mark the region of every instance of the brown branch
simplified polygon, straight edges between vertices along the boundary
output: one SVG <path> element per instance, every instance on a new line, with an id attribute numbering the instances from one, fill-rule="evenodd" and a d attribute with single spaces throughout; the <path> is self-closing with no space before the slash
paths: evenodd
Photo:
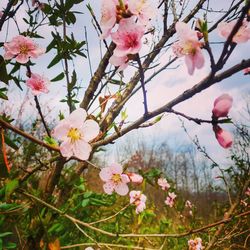
<path id="1" fill-rule="evenodd" d="M 71 216 L 57 208 L 46 202 L 35 196 L 24 191 L 19 191 L 19 192 L 28 197 L 58 213 L 59 215 L 68 219 L 72 222 L 81 225 L 99 233 L 113 237 L 122 237 L 126 238 L 131 237 L 162 237 L 177 238 L 181 238 L 190 235 L 198 233 L 217 226 L 231 222 L 233 219 L 242 217 L 246 216 L 250 214 L 250 210 L 240 214 L 223 219 L 214 223 L 209 224 L 205 226 L 182 233 L 178 234 L 172 233 L 174 234 L 167 234 L 163 233 L 155 234 L 135 234 L 131 233 L 125 234 L 117 234 L 106 231 L 93 226 L 88 223 L 79 220 Z"/>
<path id="2" fill-rule="evenodd" d="M 45 121 L 41 108 L 39 101 L 37 96 L 34 97 L 34 98 L 36 105 L 36 107 L 40 116 L 42 122 L 48 136 L 51 137 L 50 131 Z"/>
<path id="3" fill-rule="evenodd" d="M 119 114 L 127 100 L 130 95 L 139 81 L 140 79 L 140 75 L 137 71 L 130 81 L 126 89 L 122 94 L 121 98 L 120 99 L 115 101 L 113 106 L 102 120 L 100 124 L 100 127 L 102 131 L 106 131 L 107 129 L 112 123 Z M 150 65 L 162 49 L 163 48 L 165 43 L 175 34 L 175 23 L 172 23 L 172 24 L 163 35 L 159 42 L 154 46 L 152 53 L 149 54 L 146 58 L 142 64 L 143 69 L 148 69 Z M 182 21 L 186 23 L 190 21 L 199 10 L 202 6 L 206 0 L 200 0 L 195 7 Z"/>
<path id="4" fill-rule="evenodd" d="M 250 178 L 248 178 L 244 184 L 243 188 L 242 188 L 241 192 L 239 192 L 237 196 L 235 201 L 234 202 L 231 206 L 229 210 L 227 211 L 225 220 L 232 220 L 233 216 L 233 214 L 235 211 L 237 207 L 240 203 L 241 198 L 248 186 L 249 186 L 250 182 Z M 221 234 L 224 228 L 224 222 L 223 224 L 219 226 L 219 227 L 210 241 L 207 247 L 206 246 L 206 250 L 209 250 L 214 248 L 214 245 L 218 239 L 218 238 Z M 250 210 L 244 213 L 242 213 L 247 215 L 250 214 Z M 240 216 L 234 216 L 236 218 Z"/>
<path id="5" fill-rule="evenodd" d="M 152 112 L 149 112 L 147 118 L 143 117 L 140 118 L 130 125 L 121 130 L 119 134 L 115 133 L 108 137 L 92 144 L 94 148 L 108 144 L 112 142 L 121 136 L 129 132 L 134 129 L 137 129 L 140 125 L 154 117 L 163 113 L 167 112 L 171 112 L 171 109 L 176 105 L 180 103 L 189 99 L 195 95 L 211 86 L 216 83 L 221 81 L 242 70 L 245 68 L 250 66 L 250 59 L 246 59 L 248 60 L 243 60 L 241 63 L 237 64 L 221 73 L 216 75 L 212 78 L 208 76 L 198 83 L 191 88 L 185 91 L 180 95 L 168 103 Z"/>
<path id="6" fill-rule="evenodd" d="M 60 152 L 59 147 L 52 146 L 40 140 L 25 132 L 17 128 L 9 123 L 5 121 L 1 118 L 0 119 L 0 123 L 2 127 L 9 129 L 25 138 L 35 143 L 48 149 L 53 151 Z"/>
<path id="7" fill-rule="evenodd" d="M 0 31 L 1 31 L 6 18 L 9 14 L 10 10 L 16 1 L 17 0 L 10 0 L 7 5 L 7 7 L 6 7 L 2 16 L 0 19 Z"/>
<path id="8" fill-rule="evenodd" d="M 83 99 L 80 105 L 80 107 L 87 110 L 88 105 L 92 99 L 96 90 L 97 90 L 99 84 L 101 80 L 104 75 L 106 69 L 109 63 L 109 60 L 113 51 L 115 48 L 115 44 L 113 43 L 111 43 L 108 50 L 106 52 L 93 76 L 86 91 Z"/>

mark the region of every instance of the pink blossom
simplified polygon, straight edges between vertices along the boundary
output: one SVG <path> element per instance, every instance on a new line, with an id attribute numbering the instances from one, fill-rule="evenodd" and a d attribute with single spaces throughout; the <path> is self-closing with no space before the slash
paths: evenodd
<path id="1" fill-rule="evenodd" d="M 243 69 L 243 71 L 245 75 L 250 74 L 250 67 L 246 67 L 248 68 Z"/>
<path id="2" fill-rule="evenodd" d="M 192 204 L 188 199 L 185 203 L 185 207 L 192 209 L 190 208 L 192 208 Z"/>
<path id="3" fill-rule="evenodd" d="M 110 194 L 114 193 L 112 192 L 114 191 L 118 194 L 122 196 L 126 195 L 129 191 L 127 183 L 130 182 L 129 177 L 125 174 L 123 174 L 123 169 L 121 165 L 117 164 L 114 163 L 108 167 L 102 168 L 99 174 L 100 178 L 106 183 L 103 186 L 105 193 Z"/>
<path id="4" fill-rule="evenodd" d="M 32 73 L 30 78 L 27 80 L 26 81 L 27 86 L 30 88 L 31 88 L 32 92 L 33 95 L 37 95 L 43 92 L 43 93 L 47 93 L 49 92 L 48 88 L 48 84 L 50 83 L 49 79 L 38 74 Z"/>
<path id="5" fill-rule="evenodd" d="M 157 182 L 159 186 L 160 186 L 162 190 L 168 190 L 170 187 L 170 185 L 166 179 L 167 178 L 159 178 Z"/>
<path id="6" fill-rule="evenodd" d="M 128 55 L 129 54 L 136 54 L 140 51 L 142 44 L 141 39 L 144 34 L 145 28 L 144 26 L 137 23 L 135 21 L 133 17 L 123 19 L 120 21 L 118 30 L 116 32 L 111 34 L 112 39 L 113 41 L 116 45 L 116 47 L 114 51 L 114 55 L 117 57 L 124 57 Z"/>
<path id="7" fill-rule="evenodd" d="M 146 207 L 145 203 L 147 199 L 147 198 L 143 193 L 142 195 L 141 191 L 136 191 L 134 190 L 129 193 L 130 199 L 130 204 L 135 204 L 136 206 L 136 212 L 137 214 L 142 212 Z"/>
<path id="8" fill-rule="evenodd" d="M 102 0 L 101 7 L 101 18 L 100 25 L 102 30 L 102 34 L 101 38 L 104 39 L 109 35 L 111 30 L 114 26 L 116 22 L 116 7 L 118 4 L 118 0 L 112 0 L 106 1 L 108 0 Z"/>
<path id="9" fill-rule="evenodd" d="M 38 47 L 38 45 L 33 42 L 30 38 L 21 35 L 14 37 L 11 42 L 5 43 L 4 42 L 4 46 L 5 52 L 4 57 L 7 61 L 15 57 L 17 62 L 24 64 L 28 62 L 30 58 L 36 58 L 41 55 L 45 53 L 45 50 Z"/>
<path id="10" fill-rule="evenodd" d="M 202 244 L 202 239 L 200 238 L 196 238 L 193 240 L 189 240 L 188 242 L 189 250 L 201 250 L 203 249 Z"/>
<path id="11" fill-rule="evenodd" d="M 204 57 L 201 50 L 202 43 L 198 41 L 198 37 L 196 31 L 190 29 L 188 25 L 185 23 L 181 22 L 177 22 L 175 28 L 176 26 L 176 30 L 178 37 L 179 35 L 179 41 L 174 43 L 172 46 L 173 52 L 175 53 L 177 57 L 181 57 L 184 56 L 185 58 L 185 62 L 188 69 L 188 72 L 191 76 L 194 72 L 195 68 L 199 69 L 203 67 L 204 63 Z"/>
<path id="12" fill-rule="evenodd" d="M 62 155 L 67 158 L 74 156 L 82 160 L 87 160 L 89 157 L 91 150 L 92 150 L 90 145 L 88 142 L 94 139 L 99 133 L 99 127 L 98 123 L 93 120 L 86 120 L 87 114 L 85 110 L 81 108 L 78 108 L 69 115 L 68 117 L 61 121 L 59 123 L 54 129 L 52 133 L 53 136 L 62 142 L 60 146 L 60 151 Z"/>
<path id="13" fill-rule="evenodd" d="M 247 196 L 250 196 L 250 187 L 248 187 L 245 193 Z"/>
<path id="14" fill-rule="evenodd" d="M 213 129 L 215 133 L 216 138 L 219 143 L 223 148 L 227 148 L 231 147 L 233 142 L 233 138 L 231 134 L 228 132 L 222 129 L 217 125 L 216 124 L 213 128 Z"/>
<path id="15" fill-rule="evenodd" d="M 228 113 L 232 106 L 233 100 L 233 99 L 230 95 L 226 94 L 222 94 L 222 95 L 215 99 L 214 103 L 214 107 L 212 111 L 214 117 L 218 118 L 221 117 L 225 117 L 229 114 Z"/>
<path id="16" fill-rule="evenodd" d="M 118 57 L 114 55 L 112 55 L 109 60 L 110 63 L 116 67 L 120 67 L 118 68 L 118 72 L 122 71 L 128 66 L 128 62 L 129 60 L 127 56 L 119 57 Z"/>
<path id="17" fill-rule="evenodd" d="M 175 193 L 174 192 L 170 193 L 172 192 L 169 192 L 167 197 L 165 201 L 165 204 L 169 206 L 169 207 L 173 207 L 175 198 L 177 197 Z"/>
<path id="18" fill-rule="evenodd" d="M 138 184 L 141 184 L 143 181 L 143 177 L 141 175 L 133 173 L 127 173 L 128 176 L 131 182 Z"/>
<path id="19" fill-rule="evenodd" d="M 149 0 L 129 0 L 128 3 L 128 8 L 130 12 L 138 17 L 138 20 L 141 24 L 146 25 L 148 24 L 149 20 L 153 18 L 156 14 L 156 8 L 151 4 Z"/>
<path id="20" fill-rule="evenodd" d="M 250 38 L 250 29 L 248 21 L 246 19 L 244 20 L 242 25 L 238 31 L 234 36 L 232 40 L 233 42 L 238 43 L 242 43 L 247 42 Z M 218 24 L 218 31 L 221 36 L 227 39 L 234 27 L 237 22 L 237 20 L 235 20 L 228 23 L 226 22 L 222 22 Z"/>
<path id="21" fill-rule="evenodd" d="M 4 13 L 2 12 L 4 11 L 0 11 L 0 19 L 2 17 Z"/>

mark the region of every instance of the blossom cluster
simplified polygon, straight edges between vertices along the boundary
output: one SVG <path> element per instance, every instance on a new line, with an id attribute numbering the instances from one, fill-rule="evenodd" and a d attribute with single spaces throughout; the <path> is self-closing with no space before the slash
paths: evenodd
<path id="1" fill-rule="evenodd" d="M 177 195 L 173 192 L 168 192 L 168 194 L 166 198 L 165 203 L 167 206 L 172 207 L 174 206 L 175 197 L 176 199 Z M 160 178 L 157 180 L 157 184 L 160 186 L 162 190 L 167 191 L 169 190 L 170 186 L 170 185 L 166 179 L 167 178 Z"/>
<path id="2" fill-rule="evenodd" d="M 229 132 L 222 129 L 216 122 L 217 122 L 219 118 L 223 117 L 227 117 L 228 114 L 230 109 L 231 109 L 233 101 L 233 99 L 230 95 L 226 94 L 223 94 L 214 100 L 214 106 L 212 112 L 212 117 L 215 122 L 213 125 L 213 129 L 215 133 L 216 138 L 219 143 L 223 148 L 228 148 L 232 146 L 233 140 L 232 136 Z"/>
<path id="3" fill-rule="evenodd" d="M 149 0 L 102 0 L 101 14 L 102 14 L 101 18 L 100 25 L 102 29 L 102 34 L 101 38 L 104 39 L 110 35 L 112 40 L 116 45 L 116 47 L 112 56 L 110 59 L 110 63 L 119 68 L 117 69 L 120 71 L 124 70 L 128 65 L 128 60 L 139 52 L 142 46 L 142 38 L 146 30 L 148 24 L 151 18 L 155 15 L 156 9 L 151 5 Z M 111 32 L 117 23 L 118 27 L 115 32 Z"/>
<path id="4" fill-rule="evenodd" d="M 200 42 L 200 39 L 205 38 L 205 43 L 209 39 L 207 38 L 208 34 L 207 30 L 203 30 L 203 33 L 199 31 L 192 30 L 186 23 L 181 22 L 177 22 L 175 26 L 176 32 L 179 38 L 179 40 L 172 45 L 172 49 L 174 53 L 177 57 L 184 57 L 187 68 L 190 75 L 193 75 L 195 69 L 200 69 L 204 66 L 205 60 L 204 56 L 202 52 L 202 47 L 204 47 L 204 42 Z M 247 42 L 250 38 L 250 31 L 249 22 L 245 19 L 239 29 L 233 37 L 232 42 L 237 43 L 242 43 Z M 228 38 L 237 22 L 237 19 L 228 23 L 224 22 L 219 23 L 217 28 L 219 35 L 226 39 Z M 203 22 L 199 19 L 196 26 L 200 30 L 201 25 Z M 248 70 L 245 70 L 245 73 L 248 73 Z"/>
<path id="5" fill-rule="evenodd" d="M 109 166 L 101 169 L 100 173 L 99 174 L 100 178 L 105 182 L 103 186 L 104 192 L 108 194 L 113 194 L 111 193 L 115 192 L 120 195 L 123 196 L 127 195 L 129 191 L 128 184 L 130 182 L 137 184 L 141 184 L 143 181 L 143 177 L 138 174 L 132 173 L 124 173 L 123 168 L 120 164 L 114 163 Z M 139 213 L 143 211 L 146 207 L 145 203 L 146 201 L 146 196 L 139 191 L 132 190 L 129 194 L 130 198 L 130 204 L 134 204 L 136 207 L 136 213 Z"/>
<path id="6" fill-rule="evenodd" d="M 202 250 L 203 248 L 202 243 L 202 239 L 200 238 L 195 238 L 193 241 L 192 239 L 188 241 L 189 250 Z"/>

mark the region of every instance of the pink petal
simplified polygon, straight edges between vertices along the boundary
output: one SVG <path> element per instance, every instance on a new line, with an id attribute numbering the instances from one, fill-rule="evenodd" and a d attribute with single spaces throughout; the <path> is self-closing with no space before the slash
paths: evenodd
<path id="1" fill-rule="evenodd" d="M 81 128 L 83 126 L 85 119 L 86 121 L 87 114 L 85 110 L 81 108 L 79 108 L 75 110 L 68 116 L 70 117 L 66 118 L 67 120 L 71 125 L 71 127 L 77 128 Z"/>
<path id="2" fill-rule="evenodd" d="M 63 119 L 65 120 L 60 121 L 58 125 L 54 128 L 52 132 L 52 136 L 59 140 L 64 141 L 62 140 L 67 140 L 67 135 L 70 129 L 70 125 L 67 120 Z"/>
<path id="3" fill-rule="evenodd" d="M 74 155 L 78 158 L 84 161 L 84 160 L 88 160 L 90 154 L 92 150 L 91 146 L 89 145 L 91 144 L 89 144 L 83 140 L 79 140 L 74 143 L 72 148 L 73 148 Z"/>
<path id="4" fill-rule="evenodd" d="M 196 52 L 194 58 L 194 63 L 196 68 L 199 69 L 200 69 L 204 66 L 205 60 L 203 55 L 201 49 L 198 49 L 197 47 Z"/>
<path id="5" fill-rule="evenodd" d="M 193 75 L 195 67 L 194 66 L 193 56 L 191 55 L 186 55 L 185 57 L 185 61 L 188 71 L 189 74 L 192 75 Z"/>
<path id="6" fill-rule="evenodd" d="M 69 139 L 65 141 L 60 145 L 60 151 L 63 157 L 68 158 L 69 158 L 74 155 L 73 154 L 72 144 L 71 144 Z"/>
<path id="7" fill-rule="evenodd" d="M 113 162 L 110 166 L 110 168 L 113 174 L 122 174 L 123 170 L 123 168 L 120 164 L 114 163 Z"/>
<path id="8" fill-rule="evenodd" d="M 118 194 L 122 196 L 128 195 L 127 194 L 129 191 L 129 189 L 127 185 L 128 184 L 120 183 L 115 187 L 115 190 L 117 193 Z"/>
<path id="9" fill-rule="evenodd" d="M 121 174 L 121 178 L 123 183 L 129 183 L 130 181 L 129 177 L 127 177 L 129 176 L 125 174 Z"/>
<path id="10" fill-rule="evenodd" d="M 16 57 L 16 61 L 20 63 L 20 64 L 24 64 L 28 62 L 29 61 L 29 57 L 26 55 L 20 54 Z"/>
<path id="11" fill-rule="evenodd" d="M 112 194 L 114 190 L 114 186 L 113 182 L 108 182 L 103 185 L 104 192 L 108 194 Z"/>
<path id="12" fill-rule="evenodd" d="M 110 167 L 104 167 L 106 168 L 102 168 L 99 174 L 100 178 L 104 181 L 106 182 L 110 180 L 112 178 L 113 174 L 113 173 Z"/>
<path id="13" fill-rule="evenodd" d="M 86 120 L 83 125 L 83 128 L 81 130 L 83 133 L 84 140 L 88 142 L 89 141 L 90 141 L 95 138 L 96 138 L 100 131 L 98 123 L 93 120 Z"/>

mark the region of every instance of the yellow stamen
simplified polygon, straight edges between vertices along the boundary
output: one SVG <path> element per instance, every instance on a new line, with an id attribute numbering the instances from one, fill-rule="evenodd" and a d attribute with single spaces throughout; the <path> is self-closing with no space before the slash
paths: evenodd
<path id="1" fill-rule="evenodd" d="M 112 177 L 113 182 L 117 183 L 121 182 L 121 178 L 120 174 L 114 174 Z"/>
<path id="2" fill-rule="evenodd" d="M 21 47 L 20 45 L 20 54 L 26 54 L 24 55 L 28 54 L 29 50 L 29 49 L 26 45 L 22 45 Z"/>
<path id="3" fill-rule="evenodd" d="M 68 137 L 70 138 L 72 143 L 80 139 L 82 136 L 80 132 L 77 128 L 71 128 L 68 133 L 67 136 Z"/>

